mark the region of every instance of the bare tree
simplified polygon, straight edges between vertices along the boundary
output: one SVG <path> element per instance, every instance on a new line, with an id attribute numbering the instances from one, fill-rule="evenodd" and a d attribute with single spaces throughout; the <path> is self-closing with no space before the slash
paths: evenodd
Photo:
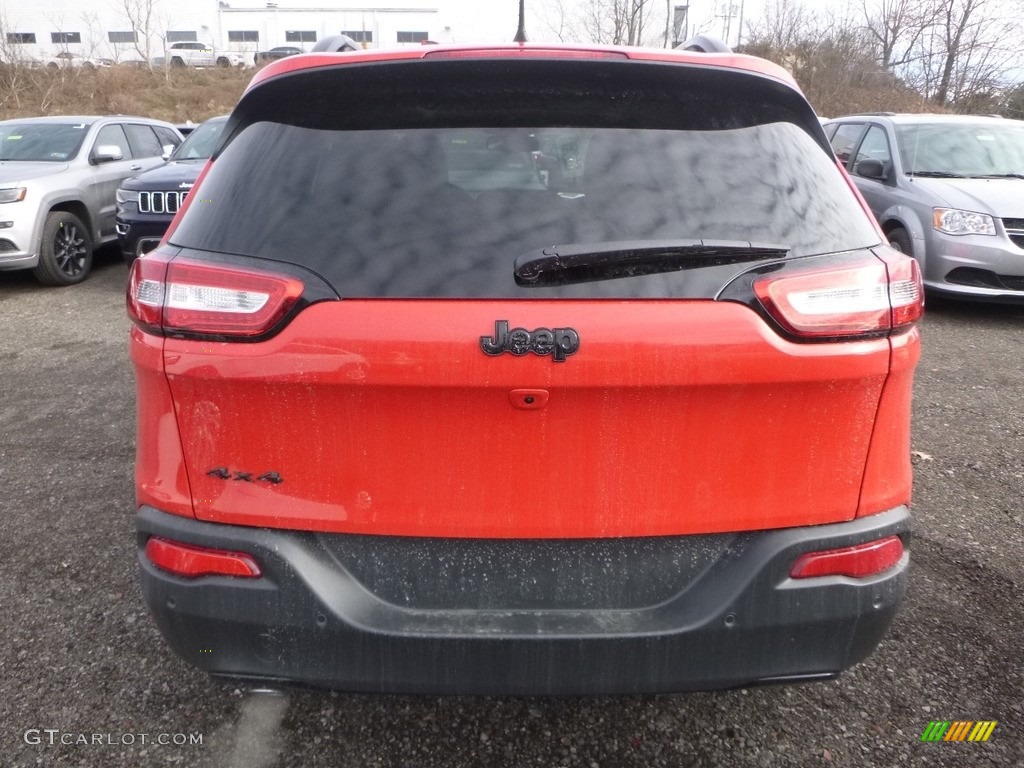
<path id="1" fill-rule="evenodd" d="M 755 47 L 765 56 L 781 63 L 787 52 L 793 52 L 809 40 L 820 36 L 820 23 L 816 15 L 798 0 L 774 0 L 765 7 L 761 20 L 753 25 L 748 40 L 748 49 Z"/>
<path id="2" fill-rule="evenodd" d="M 170 10 L 173 6 L 158 0 L 119 0 L 121 9 L 134 34 L 134 50 L 151 68 L 153 60 L 153 43 L 156 39 L 160 45 L 159 51 L 162 55 L 166 49 L 168 31 L 174 22 Z"/>
<path id="3" fill-rule="evenodd" d="M 151 43 L 156 23 L 156 11 L 158 0 L 121 0 L 121 7 L 134 35 L 134 47 L 137 54 L 148 64 L 152 61 L 151 48 Z"/>
<path id="4" fill-rule="evenodd" d="M 912 59 L 913 52 L 921 38 L 934 22 L 938 11 L 935 0 L 877 0 L 873 2 L 863 0 L 862 5 L 866 29 L 870 38 L 878 46 L 880 63 L 883 68 L 888 69 L 906 64 Z"/>
<path id="5" fill-rule="evenodd" d="M 946 104 L 955 89 L 954 76 L 966 77 L 965 67 L 973 57 L 976 63 L 987 58 L 987 52 L 979 50 L 983 43 L 982 27 L 988 25 L 980 18 L 987 0 L 943 0 L 938 10 L 939 48 L 941 63 L 937 87 L 933 99 L 940 104 Z"/>
<path id="6" fill-rule="evenodd" d="M 9 37 L 10 29 L 2 9 L 0 9 L 0 107 L 7 111 L 12 105 L 15 110 L 20 110 L 22 105 L 21 99 L 24 92 L 32 87 L 26 59 L 20 46 L 13 37 Z"/>
<path id="7" fill-rule="evenodd" d="M 743 51 L 773 60 L 790 71 L 819 113 L 828 115 L 884 109 L 904 110 L 920 101 L 919 97 L 879 63 L 876 48 L 861 19 L 841 13 L 817 14 L 796 0 L 775 0 L 758 22 L 752 25 L 748 42 Z"/>
<path id="8" fill-rule="evenodd" d="M 573 31 L 573 25 L 571 19 L 571 13 L 566 10 L 564 0 L 552 0 L 539 7 L 539 16 L 543 25 L 554 39 L 560 42 L 580 42 Z"/>
<path id="9" fill-rule="evenodd" d="M 1019 45 L 1019 27 L 995 0 L 937 0 L 933 23 L 921 38 L 906 66 L 897 70 L 927 98 L 941 106 L 951 106 L 959 110 L 983 108 L 997 103 L 1000 90 L 1012 70 Z"/>
<path id="10" fill-rule="evenodd" d="M 542 16 L 546 27 L 556 39 L 562 41 L 635 46 L 648 45 L 660 46 L 664 44 L 662 10 L 657 0 L 550 0 L 543 4 Z"/>
<path id="11" fill-rule="evenodd" d="M 1003 115 L 1013 119 L 1024 120 L 1024 82 L 1006 90 L 1001 97 L 1000 109 Z"/>
<path id="12" fill-rule="evenodd" d="M 650 17 L 648 5 L 652 4 L 652 0 L 594 0 L 585 12 L 584 25 L 588 36 L 593 42 L 617 45 L 640 45 L 644 39 L 647 23 Z"/>

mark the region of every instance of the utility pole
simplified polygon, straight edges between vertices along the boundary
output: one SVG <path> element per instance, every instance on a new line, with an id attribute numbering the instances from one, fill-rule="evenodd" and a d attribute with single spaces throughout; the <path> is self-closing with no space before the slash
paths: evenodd
<path id="1" fill-rule="evenodd" d="M 673 33 L 672 31 L 673 40 L 672 47 L 674 48 L 680 44 L 689 37 L 688 32 L 688 15 L 689 5 L 677 5 L 673 7 L 672 24 Z"/>

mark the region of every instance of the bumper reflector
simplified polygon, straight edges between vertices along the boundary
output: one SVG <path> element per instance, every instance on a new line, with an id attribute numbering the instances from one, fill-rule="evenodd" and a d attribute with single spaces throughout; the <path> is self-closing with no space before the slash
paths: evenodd
<path id="1" fill-rule="evenodd" d="M 890 537 L 845 548 L 806 553 L 799 557 L 790 572 L 791 579 L 810 578 L 826 576 L 845 576 L 853 578 L 862 578 L 880 573 L 896 565 L 903 556 L 904 548 L 901 539 L 897 536 Z"/>
<path id="2" fill-rule="evenodd" d="M 248 578 L 257 578 L 261 576 L 261 571 L 253 558 L 245 553 L 211 549 L 178 543 L 159 538 L 153 537 L 147 541 L 145 550 L 147 558 L 157 567 L 181 577 L 192 578 L 214 575 Z"/>

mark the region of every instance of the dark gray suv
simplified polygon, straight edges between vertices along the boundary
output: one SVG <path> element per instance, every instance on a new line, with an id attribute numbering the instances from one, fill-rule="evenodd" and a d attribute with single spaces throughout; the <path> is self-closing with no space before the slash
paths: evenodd
<path id="1" fill-rule="evenodd" d="M 920 114 L 880 114 L 841 117 L 825 124 L 826 135 L 895 248 L 914 256 L 921 264 L 925 286 L 933 291 L 981 300 L 1024 303 L 1024 122 L 993 117 Z"/>

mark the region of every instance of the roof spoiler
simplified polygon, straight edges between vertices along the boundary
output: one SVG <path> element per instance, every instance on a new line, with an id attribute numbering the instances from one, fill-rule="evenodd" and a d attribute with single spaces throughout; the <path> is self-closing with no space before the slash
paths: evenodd
<path id="1" fill-rule="evenodd" d="M 717 38 L 707 35 L 700 34 L 692 37 L 676 46 L 676 50 L 694 51 L 704 53 L 733 53 L 732 48 L 722 41 Z"/>

